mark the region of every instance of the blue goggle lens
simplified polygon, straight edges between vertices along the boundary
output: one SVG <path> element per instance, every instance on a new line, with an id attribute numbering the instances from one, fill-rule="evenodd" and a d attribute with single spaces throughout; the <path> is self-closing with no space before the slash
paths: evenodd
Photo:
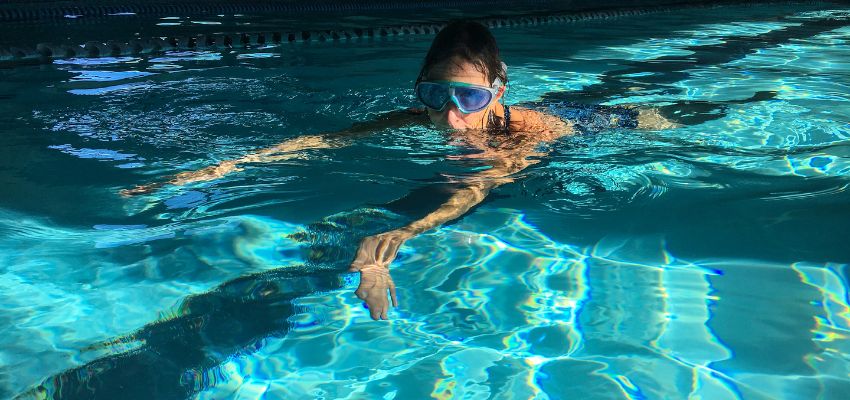
<path id="1" fill-rule="evenodd" d="M 484 89 L 468 87 L 455 87 L 455 97 L 460 106 L 461 111 L 472 112 L 480 110 L 486 107 L 490 102 L 492 98 L 492 93 Z"/>
<path id="2" fill-rule="evenodd" d="M 441 110 L 449 99 L 449 87 L 446 85 L 425 82 L 423 83 L 419 83 L 416 88 L 417 95 L 422 103 L 426 106 L 433 109 Z"/>

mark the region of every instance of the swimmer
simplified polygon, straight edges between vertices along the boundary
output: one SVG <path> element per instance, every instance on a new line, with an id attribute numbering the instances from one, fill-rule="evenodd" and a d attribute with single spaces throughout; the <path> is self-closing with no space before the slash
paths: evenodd
<path id="1" fill-rule="evenodd" d="M 390 301 L 397 308 L 396 288 L 390 274 L 389 267 L 402 244 L 415 236 L 462 216 L 473 207 L 483 201 L 490 191 L 513 180 L 512 176 L 535 163 L 534 159 L 544 156 L 538 149 L 539 144 L 567 135 L 613 128 L 668 129 L 678 125 L 665 119 L 654 110 L 628 106 L 612 107 L 564 103 L 541 106 L 507 106 L 502 100 L 508 83 L 507 68 L 501 59 L 495 38 L 484 25 L 471 21 L 456 21 L 449 24 L 437 34 L 425 58 L 414 87 L 416 96 L 424 107 L 389 112 L 372 121 L 356 124 L 345 131 L 298 137 L 234 160 L 228 160 L 200 170 L 180 173 L 168 181 L 138 186 L 121 192 L 124 196 L 145 193 L 167 184 L 178 185 L 216 179 L 249 163 L 277 161 L 301 157 L 304 150 L 341 147 L 347 145 L 354 138 L 388 128 L 430 123 L 451 132 L 452 142 L 461 143 L 479 150 L 476 154 L 457 157 L 479 159 L 489 164 L 490 168 L 462 178 L 444 203 L 423 217 L 397 229 L 363 238 L 348 271 L 360 273 L 360 284 L 354 294 L 366 303 L 373 319 L 387 319 Z"/>

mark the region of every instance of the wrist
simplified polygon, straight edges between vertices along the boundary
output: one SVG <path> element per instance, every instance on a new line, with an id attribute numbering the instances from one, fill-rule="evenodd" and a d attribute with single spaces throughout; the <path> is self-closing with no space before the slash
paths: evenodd
<path id="1" fill-rule="evenodd" d="M 419 233 L 418 229 L 412 225 L 407 225 L 407 226 L 400 228 L 395 231 L 396 232 L 402 237 L 402 239 L 406 240 L 411 238 Z"/>

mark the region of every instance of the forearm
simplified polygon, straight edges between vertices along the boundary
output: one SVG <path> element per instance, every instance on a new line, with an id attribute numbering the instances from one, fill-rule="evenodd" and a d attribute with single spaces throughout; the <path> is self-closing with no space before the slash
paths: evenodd
<path id="1" fill-rule="evenodd" d="M 356 123 L 351 127 L 344 130 L 311 135 L 307 135 L 287 140 L 274 146 L 257 151 L 232 161 L 238 164 L 244 163 L 278 161 L 281 155 L 312 149 L 339 148 L 351 144 L 356 138 L 364 136 L 380 130 L 392 127 L 399 127 L 411 124 L 421 117 L 421 112 L 412 109 L 387 112 L 373 120 Z"/>
<path id="2" fill-rule="evenodd" d="M 456 190 L 452 196 L 437 209 L 424 217 L 409 224 L 399 229 L 411 237 L 422 233 L 439 226 L 446 222 L 456 219 L 463 215 L 476 205 L 483 201 L 491 190 L 499 184 L 495 182 L 478 182 Z"/>
<path id="3" fill-rule="evenodd" d="M 288 140 L 271 147 L 260 150 L 231 161 L 236 164 L 275 161 L 280 158 L 275 156 L 293 153 L 306 150 L 328 148 L 342 147 L 344 145 L 343 141 L 330 139 L 322 135 L 307 135 Z"/>

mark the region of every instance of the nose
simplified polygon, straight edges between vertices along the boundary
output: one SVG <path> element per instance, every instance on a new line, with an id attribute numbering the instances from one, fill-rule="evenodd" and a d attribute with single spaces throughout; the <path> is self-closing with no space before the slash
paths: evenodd
<path id="1" fill-rule="evenodd" d="M 451 103 L 447 105 L 446 116 L 446 121 L 449 126 L 454 129 L 463 129 L 468 127 L 468 125 L 464 119 L 464 114 L 459 110 L 455 104 Z"/>

